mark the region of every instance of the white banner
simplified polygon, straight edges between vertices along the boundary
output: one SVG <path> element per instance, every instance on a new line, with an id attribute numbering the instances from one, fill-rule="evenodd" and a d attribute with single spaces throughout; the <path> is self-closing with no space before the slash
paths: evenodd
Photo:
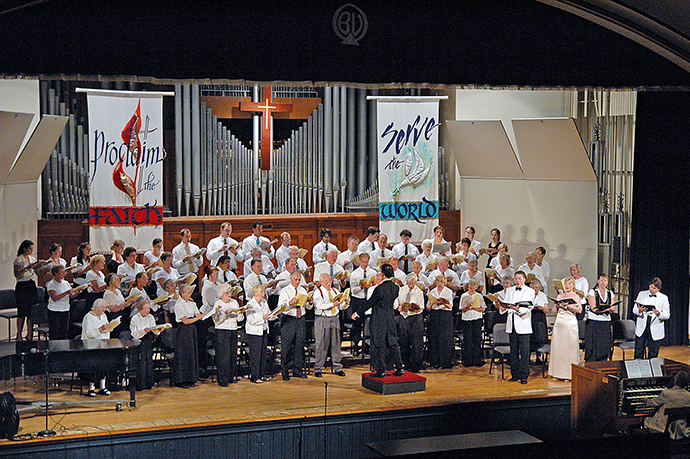
<path id="1" fill-rule="evenodd" d="M 101 251 L 108 250 L 115 239 L 122 239 L 126 245 L 142 250 L 149 249 L 154 238 L 163 236 L 163 200 L 162 164 L 165 154 L 163 146 L 162 93 L 146 93 L 86 90 L 88 97 L 89 125 L 90 203 L 90 243 L 93 250 Z"/>
<path id="2" fill-rule="evenodd" d="M 417 243 L 433 236 L 433 229 L 438 223 L 439 202 L 438 193 L 438 99 L 414 98 L 386 100 L 382 98 L 377 98 L 378 167 L 379 171 L 379 215 L 381 232 L 387 235 L 389 241 L 400 241 L 399 232 L 407 228 L 413 233 L 412 240 Z"/>

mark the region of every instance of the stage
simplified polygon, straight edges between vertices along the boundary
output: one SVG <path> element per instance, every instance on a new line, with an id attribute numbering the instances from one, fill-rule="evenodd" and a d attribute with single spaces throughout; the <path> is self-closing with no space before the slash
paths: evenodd
<path id="1" fill-rule="evenodd" d="M 347 377 L 340 377 L 324 371 L 324 377 L 283 381 L 279 374 L 264 384 L 252 384 L 246 378 L 224 389 L 207 379 L 191 389 L 171 388 L 166 379 L 151 390 L 137 392 L 137 409 L 115 411 L 115 403 L 51 411 L 48 427 L 57 431 L 56 437 L 19 442 L 0 439 L 0 450 L 6 458 L 31 452 L 33 457 L 55 457 L 56 451 L 63 451 L 64 457 L 81 457 L 96 444 L 112 448 L 102 457 L 121 457 L 122 451 L 150 451 L 142 446 L 175 438 L 176 442 L 194 437 L 202 449 L 212 448 L 214 453 L 234 455 L 220 435 L 245 436 L 246 448 L 271 446 L 278 452 L 264 453 L 256 457 L 274 457 L 294 453 L 304 457 L 321 456 L 319 446 L 337 438 L 339 451 L 348 450 L 351 457 L 371 457 L 364 446 L 366 441 L 457 433 L 465 431 L 504 430 L 508 427 L 547 437 L 562 435 L 569 427 L 570 383 L 541 377 L 541 365 L 532 365 L 529 384 L 510 383 L 507 368 L 505 381 L 500 379 L 500 367 L 495 375 L 489 374 L 488 362 L 484 367 L 467 369 L 458 365 L 449 370 L 426 370 L 419 373 L 427 379 L 425 392 L 394 395 L 380 395 L 361 387 L 361 374 L 369 369 L 360 365 L 346 368 Z M 45 400 L 44 379 L 36 378 L 3 382 L 3 390 L 10 390 L 18 400 Z M 69 393 L 69 379 L 50 389 L 50 402 L 94 400 L 79 395 L 78 385 Z M 19 434 L 35 433 L 45 428 L 44 411 L 22 414 Z M 660 356 L 690 363 L 690 353 L 686 347 L 663 347 Z M 151 457 L 188 450 L 192 453 L 196 447 L 159 443 L 151 453 Z M 95 400 L 127 399 L 127 392 L 121 391 Z M 395 423 L 408 427 L 370 429 L 364 426 Z M 354 425 L 365 432 L 353 434 Z M 310 435 L 318 435 L 318 441 L 309 441 Z M 613 358 L 621 359 L 618 349 Z"/>

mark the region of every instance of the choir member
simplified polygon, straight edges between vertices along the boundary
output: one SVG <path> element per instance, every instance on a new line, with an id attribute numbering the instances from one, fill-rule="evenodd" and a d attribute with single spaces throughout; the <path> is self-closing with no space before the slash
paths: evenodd
<path id="1" fill-rule="evenodd" d="M 299 247 L 293 245 L 289 247 L 289 259 L 295 260 L 297 268 L 304 276 L 308 272 L 309 268 L 304 260 L 298 256 L 300 251 Z M 278 273 L 285 271 L 285 264 L 277 269 Z"/>
<path id="2" fill-rule="evenodd" d="M 88 292 L 86 298 L 87 307 L 91 306 L 95 300 L 103 297 L 103 293 L 107 287 L 105 280 L 105 275 L 103 271 L 106 267 L 105 257 L 99 254 L 90 258 L 89 269 L 86 274 L 86 281 L 88 285 Z"/>
<path id="3" fill-rule="evenodd" d="M 272 262 L 268 256 L 264 254 L 262 250 L 258 247 L 254 247 L 251 251 L 251 257 L 249 260 L 262 260 L 262 274 L 268 278 L 271 278 L 275 276 L 275 268 Z M 252 270 L 250 261 L 244 263 L 243 273 L 245 277 L 250 274 Z"/>
<path id="4" fill-rule="evenodd" d="M 453 318 L 452 305 L 453 307 L 453 291 L 446 286 L 446 277 L 443 275 L 439 275 L 434 278 L 434 288 L 428 292 L 429 300 L 426 307 L 429 311 L 429 334 L 428 338 L 429 352 L 429 363 L 434 368 L 452 368 L 452 362 L 454 351 L 454 341 Z M 440 260 L 446 260 L 447 266 L 447 260 L 445 257 Z"/>
<path id="5" fill-rule="evenodd" d="M 338 250 L 333 244 L 326 254 L 326 261 L 322 262 L 315 266 L 314 273 L 314 282 L 317 287 L 320 285 L 320 279 L 322 274 L 327 274 L 334 279 L 338 279 L 338 275 L 344 271 L 344 268 L 336 263 L 338 255 Z"/>
<path id="6" fill-rule="evenodd" d="M 551 350 L 548 374 L 556 379 L 571 380 L 571 365 L 580 363 L 579 332 L 577 314 L 581 313 L 582 307 L 580 302 L 581 298 L 575 291 L 575 279 L 567 278 L 564 283 L 566 290 L 558 295 L 552 312 L 557 314 L 552 333 Z M 572 304 L 563 300 L 573 300 Z"/>
<path id="7" fill-rule="evenodd" d="M 83 285 L 87 283 L 85 277 L 86 273 L 89 269 L 91 247 L 88 242 L 82 242 L 78 247 L 76 256 L 72 257 L 70 264 L 72 271 L 74 282 L 77 285 Z"/>
<path id="8" fill-rule="evenodd" d="M 546 280 L 543 271 L 540 266 L 536 264 L 536 256 L 534 252 L 528 252 L 525 258 L 526 262 L 518 267 L 517 269 L 524 272 L 529 278 L 531 275 L 540 280 L 542 286 L 545 294 L 548 294 L 548 290 L 546 284 Z"/>
<path id="9" fill-rule="evenodd" d="M 219 270 L 219 274 L 218 281 L 221 284 L 235 283 L 239 280 L 236 275 L 231 268 L 232 257 L 224 255 L 218 259 L 217 266 Z"/>
<path id="10" fill-rule="evenodd" d="M 293 377 L 307 379 L 307 374 L 303 373 L 304 363 L 304 346 L 306 334 L 306 306 L 297 306 L 298 294 L 307 295 L 306 290 L 300 286 L 303 276 L 298 272 L 294 270 L 290 277 L 290 284 L 281 290 L 278 301 L 277 306 L 286 309 L 281 315 L 281 368 L 283 380 L 288 381 L 290 377 L 289 371 L 291 365 Z M 317 342 L 317 355 L 315 367 L 315 372 L 318 367 L 318 340 Z"/>
<path id="11" fill-rule="evenodd" d="M 144 257 L 145 261 L 144 265 L 147 270 L 152 267 L 160 265 L 159 261 L 161 255 L 163 251 L 163 243 L 162 239 L 158 238 L 154 238 L 152 242 L 152 249 L 145 252 Z"/>
<path id="12" fill-rule="evenodd" d="M 286 287 L 290 285 L 291 281 L 291 277 L 295 272 L 300 275 L 301 279 L 300 284 L 302 287 L 306 287 L 307 283 L 305 278 L 303 274 L 297 270 L 297 263 L 294 259 L 290 258 L 286 261 L 286 269 L 282 272 L 275 278 L 278 282 L 274 287 L 275 292 L 278 294 Z"/>
<path id="13" fill-rule="evenodd" d="M 393 256 L 393 252 L 387 248 L 387 237 L 384 233 L 380 233 L 377 242 L 377 247 L 374 251 L 370 252 L 370 264 L 373 266 L 377 266 L 381 264 L 378 260 L 380 258 L 389 259 Z"/>
<path id="14" fill-rule="evenodd" d="M 510 256 L 506 254 L 502 254 L 497 257 L 499 261 L 499 267 L 492 270 L 494 274 L 492 275 L 487 275 L 486 281 L 488 285 L 487 291 L 493 293 L 502 290 L 502 280 L 507 277 L 514 278 L 515 270 L 510 266 L 511 260 Z"/>
<path id="15" fill-rule="evenodd" d="M 470 241 L 470 251 L 478 258 L 480 253 L 481 243 L 474 239 L 475 235 L 475 229 L 472 225 L 465 228 L 465 235 Z"/>
<path id="16" fill-rule="evenodd" d="M 478 291 L 479 284 L 473 276 L 467 283 L 467 291 L 460 297 L 460 310 L 462 314 L 463 343 L 462 348 L 462 363 L 464 367 L 468 367 L 475 366 L 480 367 L 484 365 L 484 361 L 482 353 L 482 338 L 481 333 L 483 321 L 483 314 L 486 309 L 483 299 L 481 297 L 478 306 L 473 297 Z"/>
<path id="17" fill-rule="evenodd" d="M 422 368 L 423 352 L 424 342 L 423 344 L 424 326 L 423 320 L 424 300 L 424 292 L 417 286 L 418 278 L 416 274 L 411 273 L 406 276 L 405 285 L 401 288 L 395 305 L 400 315 L 399 326 L 401 355 L 406 370 L 416 373 Z"/>
<path id="18" fill-rule="evenodd" d="M 406 274 L 399 267 L 399 261 L 397 257 L 394 256 L 389 259 L 389 263 L 392 266 L 394 271 L 392 280 L 401 287 L 405 285 Z"/>
<path id="19" fill-rule="evenodd" d="M 164 319 L 165 323 L 170 323 L 170 314 L 174 315 L 174 306 L 179 297 L 176 284 L 173 280 L 169 279 L 164 281 L 163 286 L 164 295 L 169 298 L 163 303 L 162 309 L 163 307 Z M 174 327 L 177 323 L 175 321 Z"/>
<path id="20" fill-rule="evenodd" d="M 570 273 L 574 280 L 575 284 L 574 292 L 580 296 L 581 300 L 581 304 L 584 306 L 586 303 L 586 297 L 589 290 L 589 284 L 587 279 L 581 275 L 581 266 L 576 263 L 570 266 Z"/>
<path id="21" fill-rule="evenodd" d="M 49 297 L 47 309 L 48 309 L 48 316 L 49 336 L 51 340 L 61 340 L 68 339 L 69 321 L 70 299 L 74 294 L 70 284 L 65 279 L 65 267 L 57 263 L 51 269 L 51 273 L 52 279 L 47 283 L 46 287 Z"/>
<path id="22" fill-rule="evenodd" d="M 596 287 L 588 291 L 588 303 L 586 307 L 587 317 L 585 324 L 585 362 L 608 360 L 612 347 L 612 329 L 611 314 L 616 310 L 614 293 L 607 288 L 608 284 L 608 275 L 602 272 L 598 277 Z"/>
<path id="23" fill-rule="evenodd" d="M 260 247 L 261 243 L 271 243 L 270 240 L 262 235 L 263 231 L 263 224 L 259 221 L 255 221 L 252 225 L 252 234 L 248 236 L 243 240 L 242 245 L 243 257 L 246 261 L 252 257 L 252 250 L 256 247 Z M 275 249 L 271 244 L 267 250 L 262 249 L 262 255 L 266 255 L 269 259 L 273 259 L 275 256 Z"/>
<path id="24" fill-rule="evenodd" d="M 262 273 L 262 266 L 263 262 L 259 259 L 251 259 L 250 265 L 251 273 L 245 277 L 243 284 L 244 292 L 246 301 L 249 301 L 252 297 L 255 288 L 258 285 L 264 286 L 268 283 L 267 278 Z M 265 295 L 265 286 L 262 291 L 262 300 Z"/>
<path id="25" fill-rule="evenodd" d="M 544 258 L 547 252 L 543 246 L 539 246 L 534 251 L 536 258 L 536 264 L 541 267 L 543 273 L 543 277 L 544 281 L 548 283 L 550 276 L 550 266 L 548 262 Z"/>
<path id="26" fill-rule="evenodd" d="M 457 275 L 454 271 L 449 268 L 449 260 L 445 257 L 441 257 L 439 260 L 437 269 L 430 273 L 428 277 L 430 285 L 435 283 L 436 278 L 441 277 L 446 278 L 446 282 L 443 287 L 450 289 L 452 292 L 456 292 L 461 289 L 461 285 L 459 279 Z"/>
<path id="27" fill-rule="evenodd" d="M 466 292 L 469 288 L 469 284 L 472 279 L 477 283 L 476 292 L 482 293 L 484 290 L 485 281 L 483 273 L 479 272 L 477 265 L 478 264 L 476 259 L 471 259 L 473 260 L 468 261 L 468 269 L 462 273 L 459 279 L 460 284 L 462 289 Z"/>
<path id="28" fill-rule="evenodd" d="M 129 292 L 129 297 L 139 295 L 139 302 L 145 301 L 150 302 L 150 298 L 147 291 L 147 286 L 149 283 L 149 278 L 146 272 L 140 272 L 136 274 L 133 286 L 132 287 Z M 150 311 L 153 311 L 155 313 L 159 310 L 160 306 L 157 304 L 150 304 Z M 132 308 L 131 315 L 135 315 L 137 311 L 136 312 L 136 308 Z"/>
<path id="29" fill-rule="evenodd" d="M 531 313 L 531 317 L 533 332 L 533 334 L 530 340 L 530 347 L 531 351 L 535 351 L 548 342 L 547 323 L 547 319 L 546 315 L 549 311 L 548 298 L 542 290 L 542 285 L 539 279 L 534 279 L 529 285 L 535 292 L 535 296 L 532 301 L 534 306 Z M 535 325 L 538 323 L 542 323 L 543 327 Z"/>
<path id="30" fill-rule="evenodd" d="M 251 292 L 251 298 L 248 303 L 249 308 L 246 312 L 246 322 L 245 326 L 246 338 L 249 348 L 251 367 L 251 373 L 250 380 L 254 383 L 261 383 L 265 375 L 267 366 L 266 357 L 268 330 L 268 320 L 271 314 L 267 302 L 264 298 L 265 294 L 265 290 L 263 285 L 253 285 Z"/>
<path id="31" fill-rule="evenodd" d="M 284 270 L 285 263 L 290 257 L 291 235 L 287 232 L 283 232 L 280 236 L 281 245 L 276 251 L 275 255 L 277 266 L 277 272 L 279 273 Z"/>
<path id="32" fill-rule="evenodd" d="M 468 265 L 469 261 L 477 259 L 476 255 L 471 251 L 472 248 L 470 238 L 463 238 L 459 244 L 457 255 L 462 257 L 464 259 L 459 263 L 455 263 L 452 268 L 459 276 L 468 269 Z"/>
<path id="33" fill-rule="evenodd" d="M 315 265 L 325 261 L 325 255 L 330 249 L 335 247 L 337 250 L 337 247 L 331 242 L 332 234 L 331 230 L 327 228 L 323 228 L 320 232 L 321 241 L 314 246 L 312 250 L 312 260 Z"/>
<path id="34" fill-rule="evenodd" d="M 346 376 L 341 361 L 341 339 L 339 314 L 343 304 L 350 304 L 350 298 L 333 300 L 339 293 L 333 286 L 333 280 L 329 275 L 324 273 L 321 277 L 321 284 L 314 293 L 314 309 L 315 313 L 314 334 L 316 347 L 314 373 L 316 377 L 321 378 L 329 347 L 331 352 L 332 367 L 335 374 L 342 377 Z"/>
<path id="35" fill-rule="evenodd" d="M 103 299 L 107 307 L 107 315 L 109 320 L 112 320 L 119 316 L 122 320 L 122 324 L 117 327 L 117 331 L 128 328 L 129 323 L 130 313 L 126 308 L 130 307 L 137 298 L 135 296 L 131 296 L 125 299 L 120 289 L 121 281 L 117 274 L 109 273 L 105 278 L 106 288 L 104 291 Z"/>
<path id="36" fill-rule="evenodd" d="M 139 391 L 153 388 L 154 382 L 152 341 L 154 339 L 152 330 L 156 325 L 155 319 L 150 313 L 150 304 L 148 300 L 142 300 L 136 305 L 137 312 L 132 318 L 130 322 L 130 331 L 133 338 L 140 340 L 140 344 L 137 349 L 139 353 L 139 361 L 136 373 L 137 374 L 136 387 Z"/>
<path id="37" fill-rule="evenodd" d="M 353 257 L 359 253 L 358 250 L 359 239 L 355 236 L 348 237 L 347 246 L 347 250 L 339 254 L 336 260 L 337 264 L 343 267 L 343 269 L 351 273 L 357 268 L 351 261 Z"/>
<path id="38" fill-rule="evenodd" d="M 531 319 L 532 302 L 536 292 L 525 284 L 527 275 L 521 271 L 517 271 L 515 275 L 516 285 L 505 290 L 505 302 L 498 302 L 497 306 L 502 315 L 508 313 L 506 324 L 506 331 L 509 336 L 511 354 L 510 352 L 511 381 L 519 381 L 523 384 L 527 384 L 529 375 L 530 341 L 530 336 L 532 332 Z"/>
<path id="39" fill-rule="evenodd" d="M 218 383 L 222 387 L 228 387 L 228 383 L 237 383 L 237 361 L 238 321 L 243 320 L 243 314 L 235 312 L 239 309 L 239 304 L 231 295 L 231 288 L 228 284 L 223 284 L 218 287 L 217 294 L 218 298 L 214 305 L 216 312 L 213 318 L 215 327 L 214 344 Z"/>
<path id="40" fill-rule="evenodd" d="M 428 261 L 434 259 L 438 258 L 438 255 L 432 252 L 433 244 L 433 240 L 427 239 L 422 242 L 422 253 L 416 257 L 415 261 L 421 262 L 422 266 L 422 270 L 428 275 L 429 271 L 426 267 Z"/>
<path id="41" fill-rule="evenodd" d="M 161 297 L 167 295 L 168 293 L 165 288 L 166 281 L 171 280 L 173 283 L 177 281 L 180 276 L 177 270 L 173 266 L 173 255 L 169 252 L 164 252 L 159 259 L 162 261 L 162 268 L 154 273 L 152 280 L 157 284 L 157 297 Z"/>
<path id="42" fill-rule="evenodd" d="M 203 316 L 198 309 L 196 303 L 191 299 L 192 293 L 192 287 L 186 284 L 180 285 L 179 294 L 180 298 L 176 301 L 174 307 L 176 320 L 178 324 L 175 335 L 175 348 L 173 365 L 171 378 L 174 385 L 184 388 L 188 388 L 196 386 L 199 371 L 197 330 L 195 322 L 201 320 Z"/>
<path id="43" fill-rule="evenodd" d="M 46 261 L 48 262 L 43 268 L 43 285 L 48 284 L 46 283 L 52 279 L 52 267 L 59 265 L 67 267 L 66 260 L 61 257 L 63 249 L 60 243 L 53 243 L 49 249 L 49 257 Z"/>
<path id="44" fill-rule="evenodd" d="M 173 267 L 176 269 L 180 276 L 185 276 L 190 273 L 199 274 L 199 269 L 203 263 L 199 246 L 192 243 L 192 232 L 187 228 L 185 228 L 180 231 L 181 241 L 172 251 L 173 261 Z M 195 283 L 199 280 L 197 279 Z"/>
<path id="45" fill-rule="evenodd" d="M 125 249 L 125 242 L 120 239 L 116 239 L 112 244 L 110 250 L 110 257 L 107 261 L 108 272 L 113 273 L 117 273 L 118 267 L 125 262 L 124 261 L 123 253 Z"/>
<path id="46" fill-rule="evenodd" d="M 434 237 L 433 241 L 432 252 L 437 253 L 442 257 L 446 256 L 452 253 L 452 250 L 449 250 L 447 254 L 445 251 L 440 251 L 435 247 L 440 244 L 445 244 L 449 242 L 444 239 L 445 230 L 443 226 L 437 225 L 434 229 Z"/>
<path id="47" fill-rule="evenodd" d="M 643 291 L 638 294 L 633 309 L 633 314 L 637 316 L 635 334 L 635 359 L 654 358 L 658 357 L 658 355 L 661 343 L 665 336 L 665 329 L 664 322 L 670 318 L 670 308 L 668 299 L 666 295 L 660 292 L 662 285 L 662 281 L 657 277 L 650 282 L 648 290 Z"/>
<path id="48" fill-rule="evenodd" d="M 486 253 L 488 256 L 486 267 L 489 268 L 493 259 L 498 255 L 498 248 L 501 244 L 500 237 L 501 233 L 498 228 L 493 228 L 491 231 L 491 236 L 492 240 L 488 244 L 487 249 L 480 249 L 478 254 Z"/>
<path id="49" fill-rule="evenodd" d="M 124 263 L 118 266 L 117 273 L 124 284 L 130 284 L 135 280 L 136 274 L 145 271 L 143 265 L 136 262 L 137 253 L 135 247 L 126 247 L 123 253 L 125 261 Z"/>
<path id="50" fill-rule="evenodd" d="M 108 327 L 108 320 L 105 313 L 106 309 L 106 304 L 103 299 L 98 299 L 93 302 L 90 312 L 86 314 L 82 322 L 82 332 L 81 337 L 82 341 L 91 340 L 97 340 L 110 339 L 110 332 L 105 331 Z M 95 374 L 91 373 L 87 375 L 89 386 L 87 397 L 96 397 L 96 395 L 110 395 L 111 393 L 106 387 L 106 378 L 97 373 Z M 98 392 L 95 391 L 95 379 L 100 378 L 100 388 Z"/>
<path id="51" fill-rule="evenodd" d="M 218 280 L 219 278 L 219 271 L 218 267 L 206 266 L 203 268 L 207 275 L 202 283 L 202 306 L 199 311 L 204 314 L 213 310 L 215 304 L 218 299 L 217 291 L 220 284 Z"/>
<path id="52" fill-rule="evenodd" d="M 361 253 L 365 253 L 369 254 L 374 251 L 377 247 L 376 240 L 377 242 L 380 232 L 380 230 L 376 227 L 369 227 L 367 230 L 367 235 L 365 239 L 360 242 L 357 251 Z"/>
<path id="53" fill-rule="evenodd" d="M 358 268 L 354 270 L 350 278 L 351 298 L 351 309 L 347 315 L 349 317 L 363 305 L 367 299 L 367 294 L 372 285 L 371 278 L 376 274 L 375 270 L 369 267 L 370 256 L 366 252 L 360 254 L 360 263 Z M 359 355 L 359 343 L 365 319 L 361 317 L 353 321 L 353 325 L 350 334 L 352 345 L 352 355 Z"/>
<path id="54" fill-rule="evenodd" d="M 243 259 L 242 255 L 238 249 L 239 244 L 238 241 L 231 237 L 232 231 L 232 226 L 230 222 L 225 222 L 220 225 L 220 235 L 210 240 L 207 245 L 206 256 L 212 266 L 217 266 L 218 263 L 221 256 L 226 256 L 230 262 L 230 269 L 234 271 L 237 267 L 237 262 L 241 262 Z"/>
<path id="55" fill-rule="evenodd" d="M 417 261 L 413 261 L 412 266 L 413 274 L 415 274 L 417 278 L 417 282 L 422 284 L 424 287 L 422 292 L 426 292 L 429 286 L 429 281 L 426 275 L 422 271 L 423 267 L 421 262 Z"/>
<path id="56" fill-rule="evenodd" d="M 408 274 L 412 271 L 412 263 L 420 253 L 418 248 L 410 242 L 412 235 L 411 231 L 407 229 L 403 229 L 400 233 L 401 242 L 400 242 L 393 246 L 392 251 L 394 255 L 399 259 L 402 271 Z"/>
<path id="57" fill-rule="evenodd" d="M 17 307 L 17 341 L 21 341 L 25 321 L 27 328 L 27 338 L 30 342 L 33 337 L 33 329 L 31 319 L 31 309 L 33 305 L 38 302 L 37 281 L 34 269 L 36 265 L 36 259 L 32 254 L 34 250 L 34 243 L 29 240 L 23 240 L 19 247 L 13 265 L 14 277 L 16 278 L 15 295 L 15 299 Z"/>

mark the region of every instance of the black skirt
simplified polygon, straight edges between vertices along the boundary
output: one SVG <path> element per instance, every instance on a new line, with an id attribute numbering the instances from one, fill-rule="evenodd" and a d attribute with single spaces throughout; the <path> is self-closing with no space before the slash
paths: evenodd
<path id="1" fill-rule="evenodd" d="M 15 299 L 18 311 L 18 317 L 22 317 L 26 318 L 31 316 L 31 309 L 33 305 L 38 302 L 38 295 L 36 283 L 32 280 L 18 282 L 16 283 L 15 292 Z"/>
<path id="2" fill-rule="evenodd" d="M 195 324 L 185 324 L 179 321 L 175 337 L 175 347 L 172 374 L 172 383 L 176 385 L 185 384 L 193 384 L 198 380 L 199 370 L 198 356 L 197 333 Z"/>

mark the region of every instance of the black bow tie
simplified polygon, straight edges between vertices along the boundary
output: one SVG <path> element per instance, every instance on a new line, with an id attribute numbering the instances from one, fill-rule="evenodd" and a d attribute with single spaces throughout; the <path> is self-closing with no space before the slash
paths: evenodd
<path id="1" fill-rule="evenodd" d="M 519 291 L 523 288 L 521 287 L 516 287 L 516 290 Z"/>
<path id="2" fill-rule="evenodd" d="M 656 296 L 656 294 L 652 294 L 648 296 L 651 298 L 655 298 Z"/>

